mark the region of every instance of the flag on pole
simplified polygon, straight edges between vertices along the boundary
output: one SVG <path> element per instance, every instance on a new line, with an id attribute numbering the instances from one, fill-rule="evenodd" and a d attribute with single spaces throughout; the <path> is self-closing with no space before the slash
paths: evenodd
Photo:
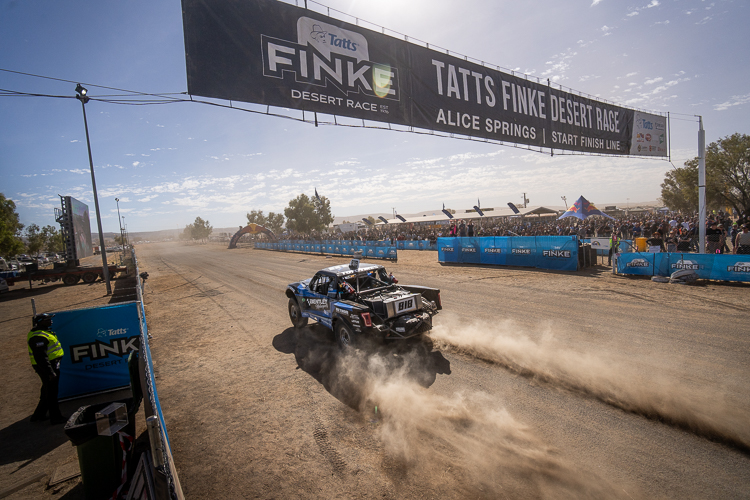
<path id="1" fill-rule="evenodd" d="M 315 187 L 315 197 L 321 204 L 322 202 L 322 201 L 320 197 L 317 192 L 317 190 Z"/>

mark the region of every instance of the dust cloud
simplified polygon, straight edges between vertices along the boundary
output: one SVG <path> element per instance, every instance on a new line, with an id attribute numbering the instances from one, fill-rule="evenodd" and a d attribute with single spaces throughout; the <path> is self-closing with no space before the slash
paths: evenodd
<path id="1" fill-rule="evenodd" d="M 678 374 L 660 368 L 665 364 L 653 359 L 645 366 L 616 353 L 599 351 L 585 352 L 576 351 L 556 339 L 551 327 L 547 327 L 538 340 L 534 340 L 512 321 L 489 323 L 476 322 L 469 324 L 455 316 L 445 315 L 431 333 L 431 337 L 438 345 L 443 344 L 482 359 L 496 363 L 524 376 L 594 398 L 620 409 L 663 422 L 725 444 L 746 453 L 750 452 L 750 428 L 747 424 L 750 414 L 730 404 L 720 388 L 690 384 Z"/>
<path id="2" fill-rule="evenodd" d="M 510 413 L 486 393 L 472 392 L 444 396 L 420 383 L 414 374 L 426 366 L 429 355 L 417 351 L 402 354 L 398 363 L 390 353 L 357 352 L 341 356 L 338 360 L 332 389 L 334 393 L 352 392 L 352 387 L 362 396 L 358 399 L 359 413 L 377 423 L 377 433 L 384 447 L 386 467 L 410 472 L 403 479 L 411 484 L 415 481 L 427 483 L 427 488 L 445 498 L 615 498 L 622 496 L 607 481 L 567 465 L 555 451 L 541 442 L 527 426 L 515 420 Z"/>

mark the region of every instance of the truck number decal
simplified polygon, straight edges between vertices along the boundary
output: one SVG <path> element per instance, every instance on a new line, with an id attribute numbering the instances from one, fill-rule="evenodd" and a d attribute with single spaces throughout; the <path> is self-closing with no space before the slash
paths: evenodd
<path id="1" fill-rule="evenodd" d="M 404 300 L 398 303 L 397 311 L 399 312 L 408 311 L 412 309 L 414 305 L 414 300 L 415 299 L 411 298 L 410 299 Z"/>

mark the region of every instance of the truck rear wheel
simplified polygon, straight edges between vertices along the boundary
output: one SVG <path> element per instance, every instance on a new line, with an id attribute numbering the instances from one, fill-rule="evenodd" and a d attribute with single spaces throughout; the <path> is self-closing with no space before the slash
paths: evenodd
<path id="1" fill-rule="evenodd" d="M 295 297 L 290 297 L 288 305 L 289 316 L 291 321 L 295 328 L 301 328 L 307 325 L 308 321 L 308 318 L 302 316 L 300 307 Z"/>
<path id="2" fill-rule="evenodd" d="M 79 279 L 79 276 L 72 274 L 66 274 L 62 279 L 63 283 L 66 285 L 73 285 L 77 283 Z"/>
<path id="3" fill-rule="evenodd" d="M 89 283 L 87 284 L 93 283 L 97 280 L 98 276 L 99 275 L 95 272 L 87 272 L 83 274 L 82 279 L 84 283 Z"/>

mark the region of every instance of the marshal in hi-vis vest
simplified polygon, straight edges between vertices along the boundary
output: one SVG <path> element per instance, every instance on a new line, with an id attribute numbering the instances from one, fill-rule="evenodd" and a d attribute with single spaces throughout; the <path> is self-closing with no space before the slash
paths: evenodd
<path id="1" fill-rule="evenodd" d="M 27 340 L 27 345 L 32 366 L 37 364 L 30 345 L 28 344 L 34 336 L 44 337 L 48 342 L 46 356 L 49 361 L 63 357 L 64 353 L 63 349 L 57 338 L 52 332 L 41 330 L 33 330 L 28 333 Z"/>

